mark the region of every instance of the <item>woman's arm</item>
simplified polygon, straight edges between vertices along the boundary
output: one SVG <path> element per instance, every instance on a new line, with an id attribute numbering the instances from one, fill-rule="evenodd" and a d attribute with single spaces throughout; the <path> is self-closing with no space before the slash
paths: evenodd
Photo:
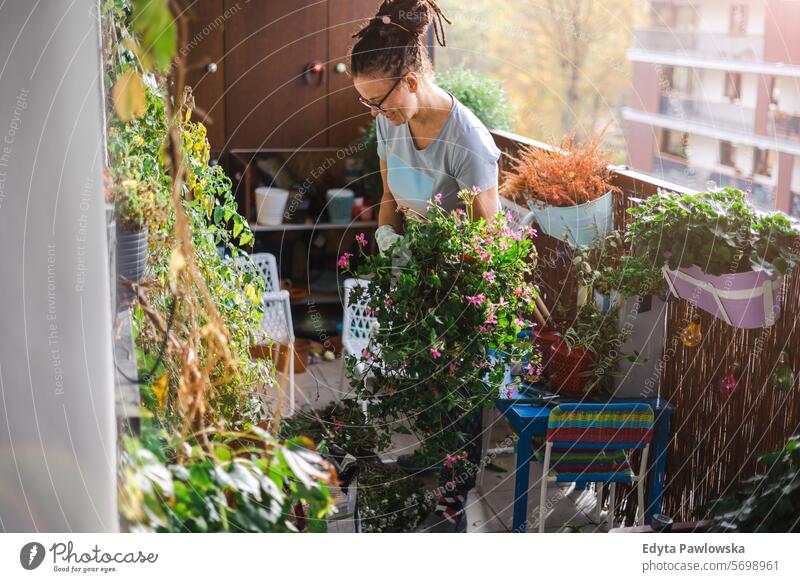
<path id="1" fill-rule="evenodd" d="M 499 200 L 498 189 L 496 186 L 480 193 L 475 199 L 473 203 L 473 216 L 474 220 L 485 219 L 487 223 L 491 223 L 498 211 L 499 205 Z"/>
<path id="2" fill-rule="evenodd" d="M 383 186 L 383 195 L 380 206 L 378 216 L 378 226 L 391 225 L 398 234 L 402 231 L 402 220 L 394 197 L 388 185 L 388 175 L 387 164 L 385 160 L 380 160 L 380 169 Z"/>

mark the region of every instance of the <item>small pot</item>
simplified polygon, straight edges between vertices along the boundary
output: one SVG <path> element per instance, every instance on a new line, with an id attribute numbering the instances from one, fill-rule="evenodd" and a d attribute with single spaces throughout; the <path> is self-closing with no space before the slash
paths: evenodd
<path id="1" fill-rule="evenodd" d="M 594 293 L 594 299 L 595 305 L 600 313 L 606 313 L 612 310 L 612 309 L 620 307 L 624 301 L 619 291 L 613 289 L 606 293 L 601 292 L 595 288 Z"/>
<path id="2" fill-rule="evenodd" d="M 117 277 L 117 304 L 119 309 L 129 306 L 135 296 L 129 283 L 139 283 L 143 280 L 148 256 L 148 230 L 146 226 L 143 228 L 133 232 L 121 230 L 117 233 L 116 257 L 115 257 Z"/>

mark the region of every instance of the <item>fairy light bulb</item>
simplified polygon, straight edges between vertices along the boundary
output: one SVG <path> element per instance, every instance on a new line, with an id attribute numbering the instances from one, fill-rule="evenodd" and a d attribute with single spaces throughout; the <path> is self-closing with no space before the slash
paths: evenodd
<path id="1" fill-rule="evenodd" d="M 741 366 L 739 362 L 735 362 L 730 369 L 719 382 L 719 391 L 721 395 L 728 397 L 734 393 L 738 387 L 740 374 L 741 370 Z"/>
<path id="2" fill-rule="evenodd" d="M 786 351 L 782 351 L 779 356 L 778 360 L 771 376 L 771 385 L 777 390 L 783 391 L 792 389 L 794 387 L 796 379 L 795 374 L 789 362 L 789 358 Z"/>
<path id="3" fill-rule="evenodd" d="M 681 333 L 681 339 L 685 347 L 689 348 L 693 348 L 700 344 L 702 337 L 701 320 L 699 315 L 694 315 L 691 320 L 691 321 Z"/>

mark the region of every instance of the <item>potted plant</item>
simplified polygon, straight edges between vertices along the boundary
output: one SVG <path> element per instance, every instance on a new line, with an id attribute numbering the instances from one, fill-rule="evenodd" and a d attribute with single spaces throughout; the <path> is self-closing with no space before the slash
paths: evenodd
<path id="1" fill-rule="evenodd" d="M 380 322 L 359 359 L 349 358 L 346 365 L 354 372 L 357 364 L 374 373 L 374 381 L 353 383 L 354 392 L 367 404 L 369 418 L 410 419 L 408 428 L 383 420 L 375 424 L 381 434 L 412 431 L 422 444 L 421 459 L 428 466 L 439 464 L 446 455 L 458 452 L 466 439 L 456 429 L 442 430 L 443 423 L 454 425 L 454 418 L 475 412 L 497 397 L 505 376 L 505 367 L 492 362 L 493 354 L 503 354 L 513 361 L 523 361 L 527 355 L 532 366 L 538 365 L 538 353 L 531 354 L 531 339 L 517 336 L 531 325 L 517 315 L 534 303 L 536 291 L 526 281 L 535 264 L 535 249 L 526 229 L 511 229 L 501 213 L 490 223 L 471 217 L 475 192 L 465 191 L 460 194 L 467 208 L 446 212 L 436 196 L 424 218 L 409 222 L 407 233 L 388 256 L 364 254 L 355 276 L 369 279 L 368 288 L 354 291 L 369 297 L 369 306 Z M 340 266 L 351 273 L 349 252 L 340 259 Z"/>
<path id="2" fill-rule="evenodd" d="M 630 335 L 630 329 L 617 327 L 618 317 L 616 312 L 604 313 L 598 310 L 593 301 L 578 307 L 575 317 L 567 328 L 559 334 L 561 339 L 551 346 L 550 360 L 546 368 L 551 389 L 562 396 L 577 398 L 598 394 L 613 394 L 613 378 L 617 375 L 619 362 L 626 357 L 622 347 Z"/>
<path id="3" fill-rule="evenodd" d="M 634 218 L 628 228 L 627 234 L 636 254 L 652 263 L 661 265 L 671 292 L 740 329 L 771 326 L 780 314 L 780 292 L 783 275 L 800 261 L 796 246 L 799 231 L 790 219 L 781 213 L 759 213 L 747 202 L 742 191 L 730 187 L 692 194 L 684 194 L 662 191 L 642 201 L 639 206 L 628 210 Z"/>
<path id="4" fill-rule="evenodd" d="M 502 191 L 505 196 L 530 207 L 536 221 L 544 232 L 552 237 L 571 242 L 574 246 L 589 245 L 596 239 L 604 237 L 612 227 L 612 194 L 621 190 L 611 183 L 612 175 L 607 161 L 599 152 L 600 138 L 595 138 L 583 144 L 576 144 L 573 136 L 563 141 L 560 148 L 549 149 L 531 146 L 523 149 L 519 158 L 512 161 L 511 168 L 504 176 Z"/>
<path id="5" fill-rule="evenodd" d="M 618 330 L 626 329 L 629 335 L 621 347 L 622 353 L 628 354 L 619 361 L 619 374 L 614 377 L 614 397 L 645 397 L 657 394 L 659 375 L 656 367 L 662 352 L 664 320 L 666 313 L 664 292 L 667 286 L 659 266 L 642 257 L 627 254 L 622 233 L 615 230 L 590 246 L 582 246 L 575 250 L 573 261 L 574 270 L 581 289 L 579 303 L 584 304 L 592 293 L 595 306 L 600 313 L 613 313 L 616 317 Z"/>

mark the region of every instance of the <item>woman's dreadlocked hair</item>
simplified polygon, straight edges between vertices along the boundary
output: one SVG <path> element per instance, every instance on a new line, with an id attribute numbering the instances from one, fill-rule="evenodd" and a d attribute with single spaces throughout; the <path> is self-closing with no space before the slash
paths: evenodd
<path id="1" fill-rule="evenodd" d="M 428 26 L 432 24 L 437 43 L 443 47 L 447 45 L 443 22 L 451 23 L 434 0 L 384 0 L 374 17 L 369 20 L 363 28 L 353 35 L 357 40 L 350 52 L 350 73 L 353 77 L 364 74 L 380 74 L 390 78 L 397 78 L 410 71 L 426 74 L 430 71 L 430 60 L 427 53 L 424 38 Z"/>

